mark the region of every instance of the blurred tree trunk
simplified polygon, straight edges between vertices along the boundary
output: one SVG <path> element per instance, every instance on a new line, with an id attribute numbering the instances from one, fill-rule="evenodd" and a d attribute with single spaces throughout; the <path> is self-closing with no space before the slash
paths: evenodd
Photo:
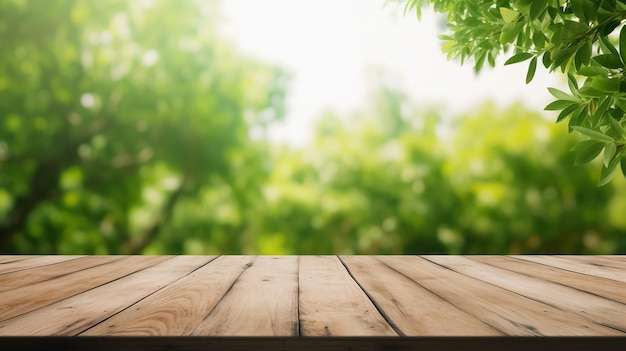
<path id="1" fill-rule="evenodd" d="M 185 192 L 185 181 L 183 181 L 177 189 L 170 193 L 161 210 L 154 221 L 140 237 L 131 237 L 130 240 L 124 243 L 121 250 L 122 254 L 129 254 L 134 255 L 141 254 L 145 248 L 151 244 L 157 237 L 162 228 L 168 223 L 171 218 L 177 203 L 184 194 Z"/>

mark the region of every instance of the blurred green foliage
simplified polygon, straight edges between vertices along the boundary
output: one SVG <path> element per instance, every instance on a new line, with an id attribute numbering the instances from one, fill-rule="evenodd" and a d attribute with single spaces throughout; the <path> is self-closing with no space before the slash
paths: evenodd
<path id="1" fill-rule="evenodd" d="M 249 147 L 248 129 L 281 117 L 285 75 L 278 69 L 264 66 L 235 54 L 229 44 L 216 36 L 217 8 L 215 3 L 204 1 L 89 1 L 71 0 L 47 1 L 8 0 L 0 3 L 0 36 L 2 43 L 0 74 L 0 190 L 0 244 L 6 250 L 26 252 L 138 253 L 154 240 L 175 213 L 179 203 L 194 198 L 218 178 L 236 178 L 231 167 Z"/>
<path id="2" fill-rule="evenodd" d="M 17 253 L 276 254 L 343 253 L 626 253 L 626 182 L 620 177 L 605 187 L 597 188 L 599 160 L 575 168 L 570 148 L 581 140 L 567 133 L 566 126 L 553 123 L 519 105 L 503 109 L 487 103 L 464 116 L 449 118 L 436 110 L 416 105 L 394 90 L 378 86 L 372 93 L 371 104 L 347 117 L 328 113 L 317 122 L 313 143 L 298 149 L 250 139 L 250 130 L 262 128 L 282 117 L 288 76 L 284 71 L 243 57 L 217 34 L 218 15 L 216 3 L 175 0 L 148 1 L 6 0 L 0 3 L 0 216 L 0 251 Z"/>

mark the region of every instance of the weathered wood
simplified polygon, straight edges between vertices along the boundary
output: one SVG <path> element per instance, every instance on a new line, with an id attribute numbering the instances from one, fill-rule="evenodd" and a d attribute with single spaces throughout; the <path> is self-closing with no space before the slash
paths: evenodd
<path id="1" fill-rule="evenodd" d="M 615 268 L 623 270 L 626 269 L 626 260 L 620 259 L 620 256 L 600 256 L 578 255 L 569 255 L 565 256 L 555 256 L 574 260 L 579 261 L 598 266 L 602 266 Z"/>
<path id="2" fill-rule="evenodd" d="M 68 274 L 78 271 L 101 265 L 120 259 L 120 257 L 112 256 L 93 256 L 89 257 L 81 257 L 74 259 L 63 261 L 40 267 L 32 267 L 24 270 L 16 271 L 0 275 L 0 292 L 34 284 L 40 282 L 56 278 L 62 277 Z"/>
<path id="3" fill-rule="evenodd" d="M 0 321 L 5 320 L 64 299 L 106 283 L 166 259 L 166 257 L 155 256 L 142 258 L 138 256 L 125 257 L 119 256 L 119 259 L 107 264 L 76 272 L 57 278 L 10 290 L 0 293 Z"/>
<path id="4" fill-rule="evenodd" d="M 622 335 L 624 334 L 611 328 L 598 325 L 577 314 L 559 309 L 474 278 L 450 270 L 428 260 L 431 256 L 420 257 L 386 256 L 381 256 L 380 260 L 396 270 L 409 277 L 442 298 L 504 333 L 515 336 L 536 335 L 556 336 L 575 335 Z"/>
<path id="5" fill-rule="evenodd" d="M 178 256 L 174 257 L 163 257 L 159 262 L 151 259 L 149 267 L 121 277 L 108 283 L 38 309 L 18 316 L 6 321 L 0 322 L 0 335 L 76 335 L 88 328 L 101 322 L 112 315 L 130 306 L 149 295 L 188 274 L 208 262 L 210 258 L 203 256 Z M 130 262 L 120 260 L 113 263 L 119 263 Z"/>
<path id="6" fill-rule="evenodd" d="M 455 336 L 476 336 L 503 335 L 503 333 L 488 325 L 426 289 L 422 285 L 384 264 L 373 256 L 340 256 L 345 263 L 355 279 L 401 331 L 406 335 L 415 336 L 423 335 L 440 336 L 446 335 Z"/>
<path id="7" fill-rule="evenodd" d="M 0 336 L 53 336 L 67 342 L 65 349 L 71 348 L 73 340 L 127 340 L 139 349 L 144 346 L 135 340 L 171 340 L 165 347 L 185 347 L 185 340 L 202 340 L 197 346 L 216 350 L 227 346 L 221 341 L 258 336 L 281 341 L 272 345 L 288 349 L 291 340 L 354 338 L 371 342 L 340 345 L 344 348 L 369 346 L 376 350 L 382 340 L 439 340 L 430 345 L 446 345 L 440 340 L 466 340 L 461 349 L 488 349 L 491 340 L 508 340 L 502 347 L 513 350 L 521 344 L 509 340 L 565 340 L 560 337 L 604 338 L 595 340 L 622 340 L 621 346 L 626 345 L 626 281 L 626 261 L 623 256 L 260 256 L 44 256 L 26 257 L 0 256 L 0 267 L 6 270 L 0 274 Z M 568 350 L 589 350 L 583 344 L 569 342 Z M 396 349 L 412 348 L 401 342 L 383 344 Z M 510 338 L 529 335 L 560 336 L 556 338 Z M 16 349 L 6 346 L 6 337 L 0 337 L 0 349 Z M 271 343 L 260 342 L 254 349 L 262 349 Z M 527 346 L 534 350 L 546 345 L 540 343 Z M 340 344 L 329 342 L 317 346 L 334 347 Z M 118 347 L 104 341 L 102 347 Z M 97 338 L 114 334 L 116 338 Z M 624 347 L 613 347 L 606 350 L 620 350 Z M 43 349 L 55 348 L 49 343 Z"/>
<path id="8" fill-rule="evenodd" d="M 388 323 L 367 296 L 356 283 L 336 256 L 301 256 L 299 276 L 300 288 L 300 328 L 302 336 L 321 336 L 340 335 L 363 336 L 370 335 L 387 336 L 398 335 Z"/>
<path id="9" fill-rule="evenodd" d="M 80 334 L 89 336 L 102 335 L 128 336 L 133 335 L 153 336 L 157 335 L 180 336 L 189 335 L 200 322 L 215 306 L 253 259 L 253 256 L 221 256 L 186 276 L 149 296 L 117 314 Z"/>
<path id="10" fill-rule="evenodd" d="M 298 285 L 298 256 L 261 256 L 252 261 L 217 304 L 193 331 L 191 335 L 230 336 L 293 336 L 298 335 L 298 311 L 297 307 Z"/>
<path id="11" fill-rule="evenodd" d="M 1 265 L 22 260 L 37 257 L 33 255 L 3 255 L 1 256 L 0 257 L 0 265 Z"/>
<path id="12" fill-rule="evenodd" d="M 512 291 L 518 294 L 546 304 L 563 311 L 568 311 L 582 316 L 600 325 L 608 326 L 626 333 L 626 305 L 572 288 L 538 278 L 528 276 L 485 264 L 464 256 L 428 256 L 429 260 L 454 271 Z"/>
<path id="13" fill-rule="evenodd" d="M 556 257 L 558 256 L 536 255 L 521 255 L 519 256 L 511 256 L 516 258 L 546 265 L 583 274 L 590 275 L 623 282 L 626 282 L 626 270 L 612 267 L 600 266 L 595 265 L 570 259 L 564 256 Z"/>
<path id="14" fill-rule="evenodd" d="M 534 262 L 526 261 L 511 257 L 501 256 L 471 256 L 471 259 L 532 277 L 538 278 L 567 286 L 610 299 L 626 304 L 626 283 L 599 277 L 586 275 L 579 273 L 544 265 Z"/>
<path id="15" fill-rule="evenodd" d="M 0 274 L 2 274 L 19 271 L 36 267 L 39 267 L 77 258 L 82 256 L 73 256 L 51 255 L 49 256 L 37 256 L 24 259 L 20 260 L 10 260 L 8 263 L 0 265 Z"/>

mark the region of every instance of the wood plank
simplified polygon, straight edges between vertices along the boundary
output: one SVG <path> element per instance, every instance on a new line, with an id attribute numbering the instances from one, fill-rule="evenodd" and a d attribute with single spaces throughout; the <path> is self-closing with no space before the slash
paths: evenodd
<path id="1" fill-rule="evenodd" d="M 75 259 L 83 256 L 57 255 L 46 255 L 44 256 L 37 256 L 21 260 L 17 260 L 0 265 L 0 274 L 4 274 L 31 268 L 44 266 L 60 262 Z"/>
<path id="2" fill-rule="evenodd" d="M 563 256 L 555 256 L 574 260 L 587 263 L 593 265 L 603 267 L 610 267 L 624 270 L 626 267 L 626 261 L 621 259 L 617 256 L 597 256 L 583 255 L 585 256 L 577 255 L 567 255 Z"/>
<path id="3" fill-rule="evenodd" d="M 474 336 L 503 335 L 503 333 L 488 325 L 426 289 L 418 283 L 385 265 L 373 256 L 341 256 L 340 259 L 344 262 L 355 279 L 399 329 L 406 335 L 411 336 L 427 335 L 432 336 Z"/>
<path id="4" fill-rule="evenodd" d="M 107 264 L 76 272 L 57 278 L 10 290 L 0 293 L 0 321 L 5 320 L 50 304 L 96 287 L 167 259 L 165 256 L 115 256 L 120 258 Z"/>
<path id="5" fill-rule="evenodd" d="M 34 255 L 0 255 L 0 265 L 1 265 L 17 261 L 32 258 L 37 256 Z"/>
<path id="6" fill-rule="evenodd" d="M 260 256 L 255 258 L 242 273 L 223 297 L 193 331 L 191 335 L 216 336 L 291 336 L 298 335 L 298 307 L 297 303 L 298 281 L 298 256 Z"/>
<path id="7" fill-rule="evenodd" d="M 510 256 L 516 258 L 538 263 L 578 273 L 610 279 L 622 282 L 626 282 L 626 270 L 609 267 L 602 267 L 566 258 L 562 256 L 560 257 L 544 255 L 520 255 L 518 256 Z"/>
<path id="8" fill-rule="evenodd" d="M 299 278 L 300 286 L 299 303 L 301 336 L 389 336 L 398 335 L 352 278 L 336 256 L 300 256 L 300 263 Z"/>
<path id="9" fill-rule="evenodd" d="M 41 267 L 35 267 L 0 275 L 0 292 L 17 288 L 56 278 L 78 271 L 101 265 L 120 259 L 120 257 L 112 256 L 92 256 L 76 258 L 72 260 L 64 261 Z"/>
<path id="10" fill-rule="evenodd" d="M 537 277 L 560 284 L 581 290 L 626 304 L 626 283 L 594 276 L 585 275 L 580 273 L 565 270 L 533 262 L 520 260 L 512 257 L 502 256 L 471 256 L 471 259 L 487 264 L 530 276 Z"/>
<path id="11" fill-rule="evenodd" d="M 623 336 L 624 334 L 614 329 L 596 324 L 577 314 L 561 310 L 540 302 L 533 300 L 510 291 L 458 273 L 431 262 L 422 257 L 414 256 L 379 256 L 380 260 L 394 269 L 409 277 L 442 298 L 504 333 L 514 336 L 531 336 L 535 335 L 556 336 L 585 336 L 614 335 Z"/>
<path id="12" fill-rule="evenodd" d="M 601 325 L 608 326 L 626 333 L 626 305 L 618 302 L 545 280 L 539 277 L 532 277 L 483 263 L 464 256 L 428 256 L 426 259 L 462 274 L 466 275 L 514 292 L 534 300 L 539 301 L 563 311 L 567 311 L 581 315 Z"/>
<path id="13" fill-rule="evenodd" d="M 158 263 L 95 288 L 47 306 L 0 323 L 0 335 L 54 335 L 67 336 L 76 335 L 90 327 L 101 322 L 112 315 L 124 309 L 149 295 L 186 275 L 210 261 L 211 257 L 201 256 L 186 256 L 164 257 L 159 258 L 168 258 Z M 134 256 L 145 259 L 139 262 L 147 261 L 145 256 Z"/>
<path id="14" fill-rule="evenodd" d="M 117 314 L 80 334 L 91 336 L 99 335 L 120 336 L 181 336 L 188 335 L 213 308 L 253 259 L 253 256 L 221 256 L 188 275 L 149 296 Z"/>

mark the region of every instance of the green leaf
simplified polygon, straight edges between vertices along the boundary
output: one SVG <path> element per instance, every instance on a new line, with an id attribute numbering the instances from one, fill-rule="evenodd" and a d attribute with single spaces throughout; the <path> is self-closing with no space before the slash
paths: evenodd
<path id="1" fill-rule="evenodd" d="M 578 107 L 573 113 L 568 124 L 569 130 L 571 133 L 573 125 L 574 126 L 581 126 L 585 120 L 588 116 L 587 110 L 588 112 L 587 106 L 586 104 L 582 104 L 578 106 Z"/>
<path id="2" fill-rule="evenodd" d="M 601 50 L 606 54 L 613 54 L 613 55 L 618 57 L 619 55 L 618 51 L 606 36 L 600 36 L 600 42 L 599 40 Z"/>
<path id="3" fill-rule="evenodd" d="M 546 51 L 542 57 L 542 63 L 547 70 L 551 65 L 552 64 L 551 55 L 549 51 Z"/>
<path id="4" fill-rule="evenodd" d="M 568 80 L 568 85 L 572 93 L 576 93 L 578 90 L 579 89 L 578 84 L 575 77 L 570 73 L 569 72 L 567 76 Z"/>
<path id="5" fill-rule="evenodd" d="M 502 17 L 506 23 L 510 23 L 514 21 L 520 16 L 520 12 L 507 8 L 501 7 L 499 10 Z"/>
<path id="6" fill-rule="evenodd" d="M 545 35 L 541 32 L 537 31 L 538 32 L 534 32 L 533 37 L 533 41 L 534 45 L 538 48 L 543 48 L 545 44 L 546 39 Z"/>
<path id="7" fill-rule="evenodd" d="M 533 58 L 530 63 L 529 66 L 526 78 L 526 84 L 530 83 L 532 80 L 535 74 L 537 65 L 537 57 L 533 57 Z"/>
<path id="8" fill-rule="evenodd" d="M 593 1 L 589 0 L 570 0 L 569 2 L 573 11 L 575 15 L 583 21 L 587 22 L 593 19 L 596 15 L 596 10 Z"/>
<path id="9" fill-rule="evenodd" d="M 544 110 L 549 111 L 564 110 L 562 109 L 568 108 L 568 107 L 573 105 L 577 105 L 577 103 L 573 101 L 569 100 L 556 100 L 549 104 L 544 108 Z"/>
<path id="10" fill-rule="evenodd" d="M 621 162 L 621 168 L 623 176 L 626 177 L 626 157 L 622 157 Z"/>
<path id="11" fill-rule="evenodd" d="M 603 162 L 606 168 L 608 166 L 610 162 L 613 158 L 614 157 L 617 150 L 615 143 L 607 143 L 604 149 Z"/>
<path id="12" fill-rule="evenodd" d="M 614 131 L 613 132 L 620 136 L 623 140 L 626 136 L 626 131 L 616 119 L 612 117 L 608 118 L 610 128 Z"/>
<path id="13" fill-rule="evenodd" d="M 602 121 L 607 118 L 607 113 L 610 107 L 612 102 L 611 98 L 606 97 L 598 100 L 598 104 L 596 106 L 595 111 L 593 111 L 593 113 L 591 121 L 593 126 L 596 127 L 600 124 L 600 121 Z"/>
<path id="14" fill-rule="evenodd" d="M 511 42 L 515 40 L 515 39 L 520 33 L 523 27 L 524 23 L 522 22 L 517 22 L 513 23 L 507 23 L 502 27 L 500 35 L 499 40 L 501 44 L 506 44 Z"/>
<path id="15" fill-rule="evenodd" d="M 487 56 L 487 52 L 485 51 L 481 51 L 477 56 L 476 58 L 475 65 L 474 69 L 476 73 L 479 73 L 483 66 L 486 58 Z"/>
<path id="16" fill-rule="evenodd" d="M 597 185 L 598 187 L 603 186 L 610 182 L 613 177 L 616 170 L 616 168 L 620 160 L 616 157 L 611 161 L 607 167 L 603 167 L 601 173 L 600 179 Z"/>
<path id="17" fill-rule="evenodd" d="M 614 142 L 613 138 L 610 137 L 600 132 L 587 128 L 579 126 L 572 126 L 571 128 L 581 133 L 582 134 L 587 136 L 594 140 L 602 141 L 607 142 Z"/>
<path id="18" fill-rule="evenodd" d="M 606 69 L 599 66 L 584 66 L 586 67 L 581 67 L 576 73 L 580 75 L 589 77 L 598 76 L 606 76 L 608 73 Z"/>
<path id="19" fill-rule="evenodd" d="M 620 32 L 619 45 L 619 47 L 620 55 L 622 59 L 623 62 L 626 62 L 626 26 L 622 28 Z"/>
<path id="20" fill-rule="evenodd" d="M 585 145 L 581 146 L 576 156 L 574 163 L 576 165 L 580 165 L 588 163 L 595 159 L 600 153 L 604 149 L 605 145 L 604 143 L 592 140 L 587 140 Z"/>
<path id="21" fill-rule="evenodd" d="M 531 20 L 534 20 L 538 18 L 544 11 L 547 5 L 547 1 L 533 1 L 531 4 L 529 12 L 529 16 Z"/>
<path id="22" fill-rule="evenodd" d="M 612 54 L 602 54 L 604 55 L 600 55 L 593 57 L 593 60 L 602 66 L 607 68 L 614 69 L 623 68 L 623 64 L 619 56 Z"/>
<path id="23" fill-rule="evenodd" d="M 589 97 L 606 97 L 607 93 L 594 88 L 590 86 L 584 86 L 578 91 L 582 96 Z"/>
<path id="24" fill-rule="evenodd" d="M 620 79 L 613 79 L 602 77 L 593 77 L 591 83 L 591 87 L 592 87 L 598 90 L 611 93 L 615 92 L 619 92 L 620 88 L 620 83 L 621 83 Z"/>
<path id="25" fill-rule="evenodd" d="M 549 92 L 556 98 L 560 100 L 580 101 L 577 98 L 562 91 L 558 89 L 550 87 L 548 87 Z"/>
<path id="26" fill-rule="evenodd" d="M 562 120 L 566 118 L 579 108 L 581 105 L 574 105 L 576 104 L 569 106 L 566 108 L 562 110 L 562 111 L 557 118 L 556 123 L 558 123 L 562 121 Z M 581 106 L 585 107 L 584 106 L 584 105 Z"/>
<path id="27" fill-rule="evenodd" d="M 522 62 L 531 58 L 532 56 L 533 58 L 533 54 L 529 53 L 520 53 L 515 55 L 514 55 L 507 60 L 504 64 L 504 65 L 508 65 L 516 63 Z"/>
<path id="28" fill-rule="evenodd" d="M 589 65 L 590 63 L 592 52 L 592 45 L 590 41 L 585 41 L 585 42 L 576 52 L 575 57 L 577 62 L 582 65 Z M 576 67 L 579 68 L 581 67 Z"/>
<path id="29" fill-rule="evenodd" d="M 578 152 L 590 146 L 590 145 L 599 143 L 603 145 L 604 145 L 604 143 L 596 141 L 597 140 L 586 140 L 579 142 L 572 147 L 569 151 L 574 152 Z"/>
<path id="30" fill-rule="evenodd" d="M 554 59 L 552 63 L 552 68 L 553 70 L 565 64 L 571 57 L 573 53 L 574 55 L 574 50 L 570 48 L 566 49 L 564 49 L 556 51 L 554 55 Z"/>

